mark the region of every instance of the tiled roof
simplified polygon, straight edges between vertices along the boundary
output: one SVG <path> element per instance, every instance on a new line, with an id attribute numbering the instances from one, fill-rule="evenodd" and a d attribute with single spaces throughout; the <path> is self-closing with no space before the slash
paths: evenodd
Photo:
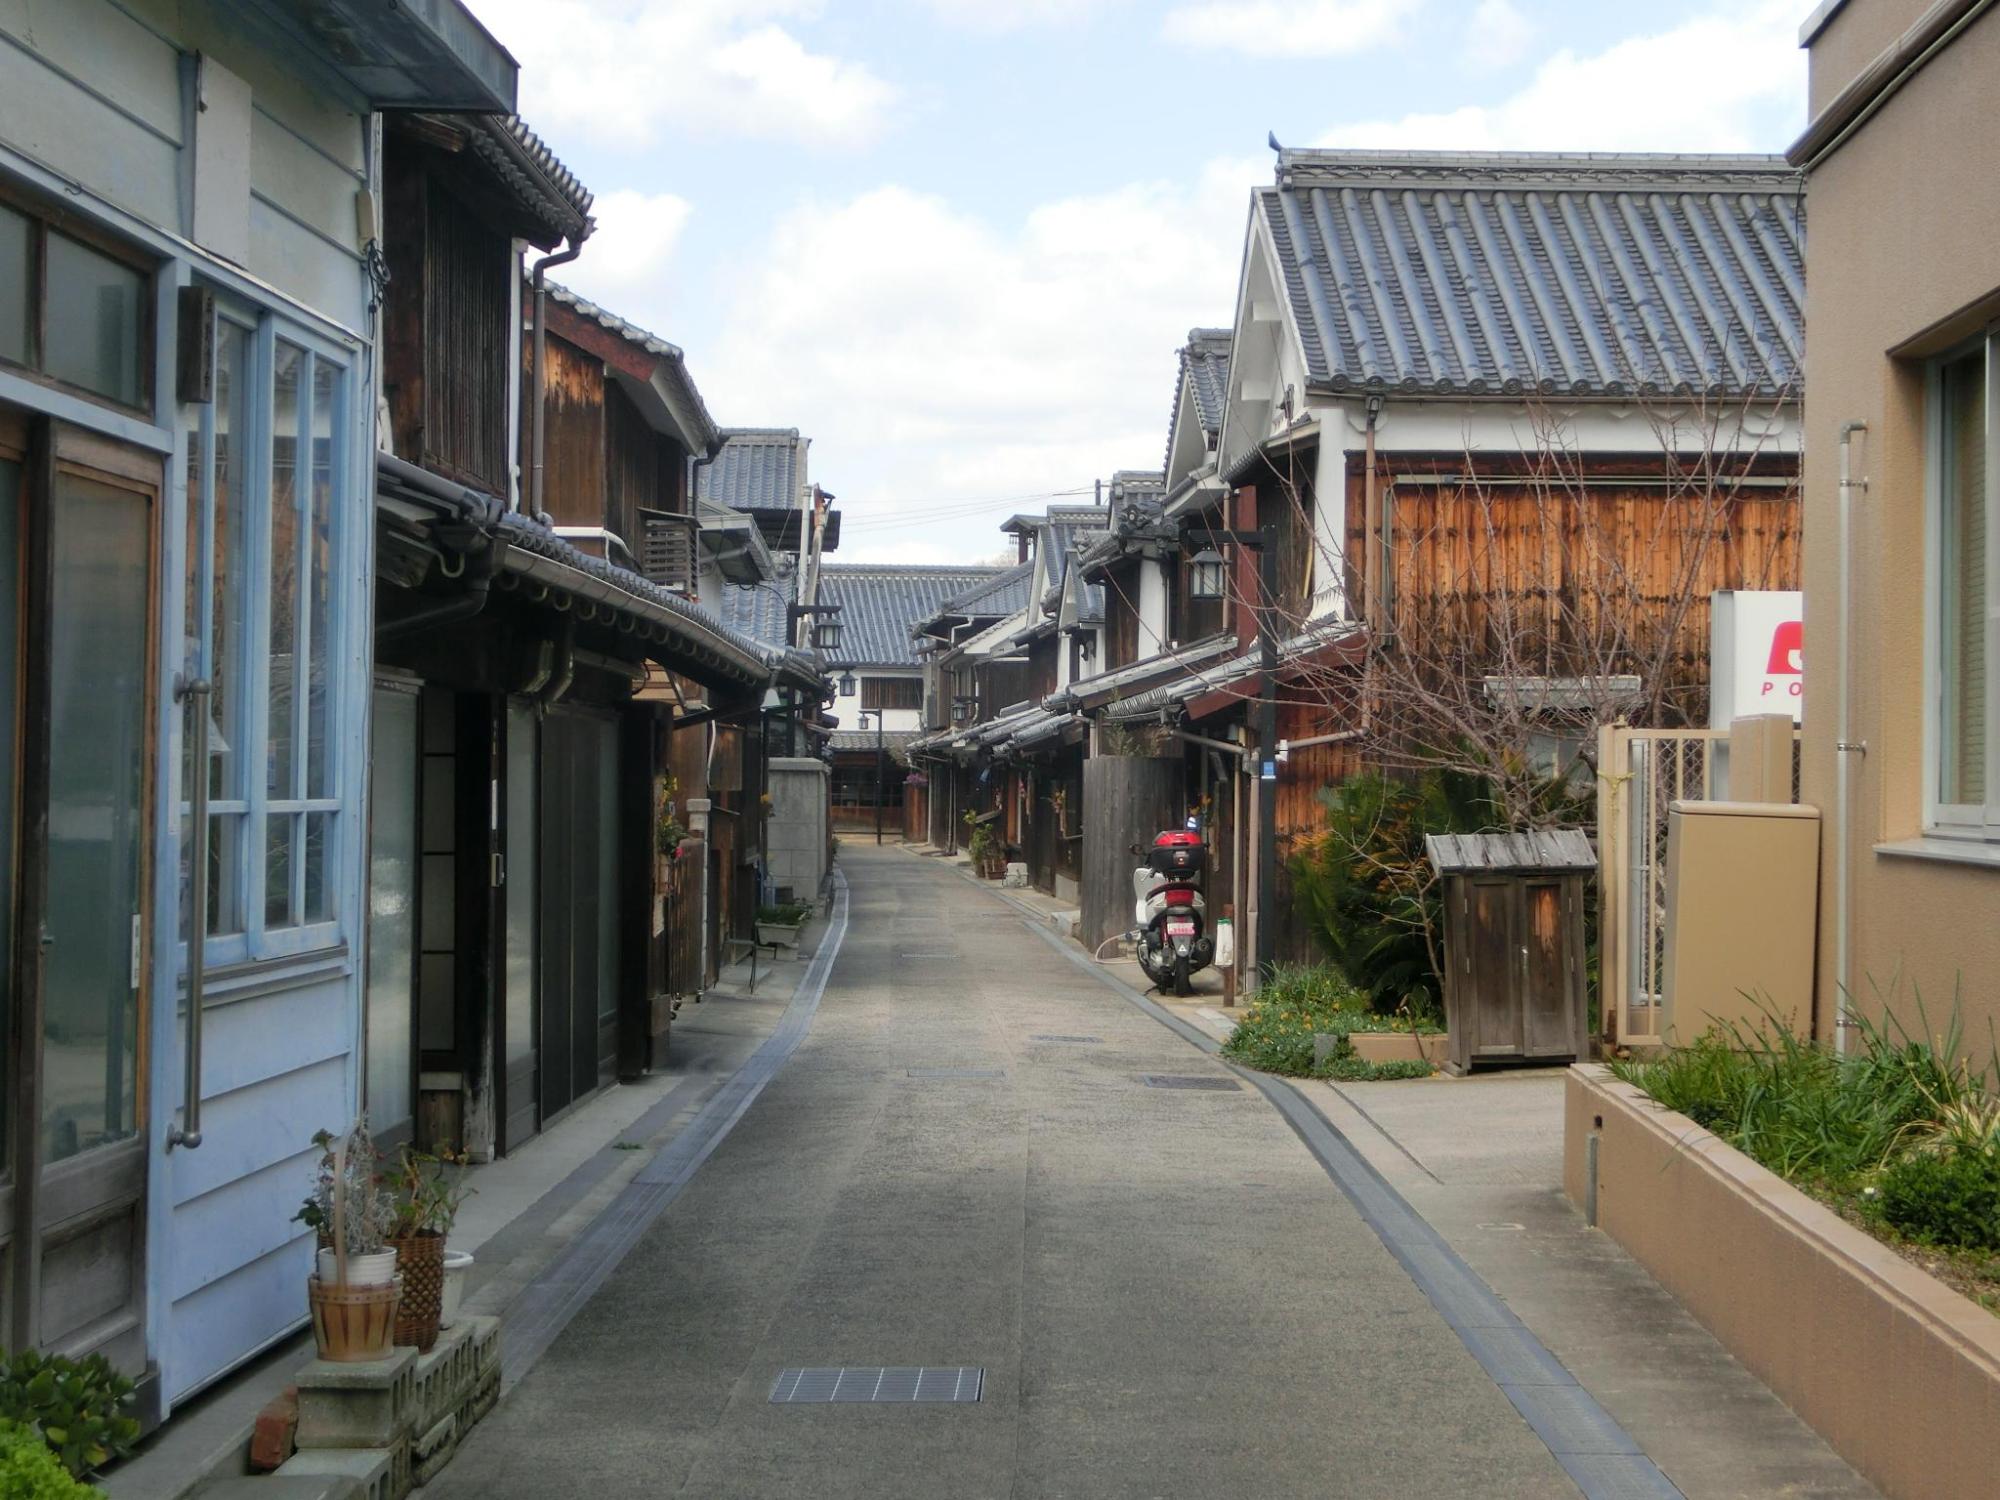
<path id="1" fill-rule="evenodd" d="M 782 648 L 788 646 L 786 616 L 792 580 L 786 579 L 772 585 L 724 585 L 721 599 L 715 602 L 718 615 L 732 630 L 768 646 Z"/>
<path id="2" fill-rule="evenodd" d="M 946 601 L 991 579 L 999 570 L 988 567 L 910 566 L 827 564 L 821 569 L 819 601 L 841 606 L 839 648 L 827 655 L 832 666 L 918 666 L 912 627 L 937 615 Z"/>
<path id="3" fill-rule="evenodd" d="M 1181 371 L 1191 386 L 1197 418 L 1211 443 L 1220 430 L 1227 398 L 1233 330 L 1228 328 L 1197 328 L 1189 331 L 1187 345 L 1180 351 Z"/>
<path id="4" fill-rule="evenodd" d="M 878 732 L 872 728 L 864 730 L 835 730 L 828 736 L 828 747 L 837 752 L 865 751 L 873 754 L 878 748 Z M 880 748 L 893 755 L 906 751 L 911 742 L 918 738 L 919 731 L 911 730 L 882 731 L 880 738 Z"/>
<path id="5" fill-rule="evenodd" d="M 991 575 L 944 601 L 931 618 L 941 615 L 957 615 L 970 619 L 1007 617 L 1026 607 L 1033 571 L 1033 562 L 1022 562 L 1001 570 L 989 570 Z"/>
<path id="6" fill-rule="evenodd" d="M 1257 190 L 1254 208 L 1273 240 L 1312 386 L 1326 390 L 1424 394 L 1500 395 L 1535 391 L 1576 396 L 1660 393 L 1796 394 L 1801 372 L 1804 280 L 1804 199 L 1801 180 L 1781 157 L 1282 151 L 1276 186 Z"/>
<path id="7" fill-rule="evenodd" d="M 1263 671 L 1261 648 L 1253 647 L 1192 673 L 1180 675 L 1105 705 L 1106 716 L 1115 720 L 1150 718 L 1164 709 L 1175 708 L 1207 693 L 1227 689 L 1260 677 Z M 1330 619 L 1311 624 L 1277 645 L 1280 667 L 1360 633 L 1360 627 L 1350 620 Z"/>
<path id="8" fill-rule="evenodd" d="M 799 506 L 805 471 L 804 444 L 798 429 L 724 428 L 721 447 L 714 460 L 697 470 L 697 495 L 744 511 L 793 510 Z"/>
<path id="9" fill-rule="evenodd" d="M 1076 557 L 1104 534 L 1110 511 L 1103 505 L 1083 506 L 1050 506 L 1041 530 L 1041 545 L 1045 550 L 1048 595 L 1043 600 L 1044 606 L 1051 609 L 1058 608 L 1062 588 Z M 1102 620 L 1104 616 L 1102 585 L 1091 584 L 1087 587 L 1080 618 L 1086 622 Z"/>
<path id="10" fill-rule="evenodd" d="M 551 231 L 545 249 L 565 237 L 579 243 L 595 228 L 590 213 L 594 200 L 590 191 L 517 115 L 471 116 L 467 123 L 473 153 L 502 180 L 534 217 Z"/>
<path id="11" fill-rule="evenodd" d="M 1234 635 L 1220 633 L 1079 681 L 1044 700 L 1052 710 L 1089 706 L 1143 692 L 1163 679 L 1182 680 L 1191 672 L 1229 653 L 1238 644 Z"/>
<path id="12" fill-rule="evenodd" d="M 699 452 L 710 452 L 723 436 L 687 370 L 683 349 L 597 305 L 564 286 L 551 282 L 545 284 L 550 299 L 599 325 L 632 346 L 661 361 L 667 375 L 678 390 L 680 403 L 692 416 L 697 430 L 690 434 Z"/>

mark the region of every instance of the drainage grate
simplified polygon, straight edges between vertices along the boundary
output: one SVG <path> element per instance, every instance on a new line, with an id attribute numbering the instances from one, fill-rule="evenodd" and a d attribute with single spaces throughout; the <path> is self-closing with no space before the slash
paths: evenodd
<path id="1" fill-rule="evenodd" d="M 913 1078 L 934 1079 L 1000 1079 L 1006 1076 L 1004 1070 L 961 1067 L 937 1067 L 933 1068 L 909 1068 L 906 1075 Z"/>
<path id="2" fill-rule="evenodd" d="M 982 1399 L 984 1367 L 831 1367 L 782 1370 L 772 1385 L 771 1404 L 877 1403 L 976 1403 Z"/>
<path id="3" fill-rule="evenodd" d="M 1241 1087 L 1236 1081 L 1225 1078 L 1203 1075 L 1142 1075 L 1142 1081 L 1148 1087 L 1164 1089 L 1216 1091 L 1238 1091 Z"/>
<path id="4" fill-rule="evenodd" d="M 1033 1042 L 1067 1044 L 1101 1044 L 1102 1038 L 1096 1036 L 1060 1034 L 1032 1034 L 1029 1039 Z"/>

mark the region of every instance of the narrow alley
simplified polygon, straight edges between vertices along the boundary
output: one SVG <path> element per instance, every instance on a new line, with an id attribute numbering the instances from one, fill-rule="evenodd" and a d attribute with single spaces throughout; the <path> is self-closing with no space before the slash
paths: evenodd
<path id="1" fill-rule="evenodd" d="M 1024 923 L 1014 907 L 938 862 L 867 845 L 843 851 L 850 926 L 806 1038 L 688 1185 L 467 1444 L 435 1488 L 442 1497 L 624 1495 L 1531 1496 L 1588 1495 L 1676 1494 L 1585 1393 L 1575 1387 L 1440 1243 L 1415 1250 L 1434 1290 L 1430 1299 L 1259 1088 L 1142 1011 Z M 778 1403 L 783 1372 L 841 1366 L 983 1368 L 976 1404 Z M 1433 1303 L 1442 1285 L 1453 1323 L 1479 1329 L 1488 1360 L 1542 1361 L 1544 1441 Z M 1363 1169 L 1372 1216 L 1394 1232 L 1400 1199 Z"/>

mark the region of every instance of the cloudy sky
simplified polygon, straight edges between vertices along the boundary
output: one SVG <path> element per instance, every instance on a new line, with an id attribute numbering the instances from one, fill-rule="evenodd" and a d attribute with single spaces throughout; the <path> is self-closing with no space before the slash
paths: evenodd
<path id="1" fill-rule="evenodd" d="M 1271 178 L 1267 131 L 1288 145 L 1563 150 L 1782 150 L 1802 128 L 1805 70 L 1795 33 L 1809 0 L 1023 0 L 474 0 L 475 10 L 522 62 L 521 112 L 596 193 L 600 231 L 561 277 L 581 292 L 683 347 L 710 408 L 725 425 L 797 426 L 813 438 L 812 471 L 844 510 L 842 560 L 924 562 L 988 557 L 999 547 L 998 521 L 1124 468 L 1160 464 L 1178 347 L 1190 327 L 1230 320 L 1251 187 Z"/>

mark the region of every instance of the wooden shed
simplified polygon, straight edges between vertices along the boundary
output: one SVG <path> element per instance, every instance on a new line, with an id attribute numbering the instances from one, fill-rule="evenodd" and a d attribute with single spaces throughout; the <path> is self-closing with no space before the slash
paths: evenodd
<path id="1" fill-rule="evenodd" d="M 1445 943 L 1445 1002 L 1450 1040 L 1448 1069 L 1461 1073 L 1481 1063 L 1573 1060 L 1586 1055 L 1588 996 L 1585 939 L 1585 884 L 1598 864 L 1588 836 L 1578 829 L 1519 833 L 1426 836 L 1427 854 L 1444 881 Z"/>

